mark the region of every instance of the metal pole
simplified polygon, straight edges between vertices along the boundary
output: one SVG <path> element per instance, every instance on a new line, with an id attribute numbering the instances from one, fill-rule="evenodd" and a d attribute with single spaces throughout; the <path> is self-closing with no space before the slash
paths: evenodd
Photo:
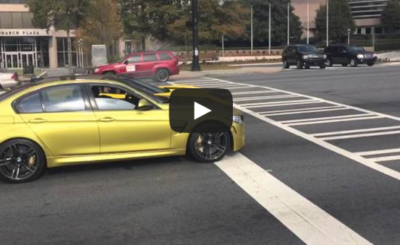
<path id="1" fill-rule="evenodd" d="M 251 4 L 251 54 L 253 54 L 253 46 L 254 48 L 253 44 L 253 40 L 254 36 L 253 31 L 253 7 Z"/>
<path id="2" fill-rule="evenodd" d="M 222 37 L 222 52 L 223 56 L 225 56 L 225 52 L 224 41 L 224 34 Z"/>
<path id="3" fill-rule="evenodd" d="M 307 44 L 309 44 L 310 32 L 309 28 L 310 26 L 310 4 L 309 0 L 308 0 L 307 9 Z"/>
<path id="4" fill-rule="evenodd" d="M 270 55 L 271 53 L 271 32 L 272 34 L 271 29 L 271 25 L 272 27 L 271 22 L 272 18 L 271 15 L 271 11 L 272 13 L 271 8 L 271 4 L 269 4 L 269 47 L 268 51 Z"/>
<path id="5" fill-rule="evenodd" d="M 328 48 L 329 44 L 329 0 L 327 0 L 326 13 L 326 45 Z"/>
<path id="6" fill-rule="evenodd" d="M 191 71 L 199 71 L 201 70 L 199 62 L 199 49 L 198 30 L 198 0 L 192 0 L 192 22 L 193 42 L 193 50 L 192 67 Z"/>
<path id="7" fill-rule="evenodd" d="M 287 45 L 290 45 L 290 3 L 288 3 L 287 6 Z"/>
<path id="8" fill-rule="evenodd" d="M 352 30 L 348 29 L 348 45 L 350 45 L 350 37 L 351 31 Z"/>
<path id="9" fill-rule="evenodd" d="M 374 53 L 375 52 L 376 40 L 375 31 L 375 27 L 372 27 L 372 35 L 373 49 Z"/>

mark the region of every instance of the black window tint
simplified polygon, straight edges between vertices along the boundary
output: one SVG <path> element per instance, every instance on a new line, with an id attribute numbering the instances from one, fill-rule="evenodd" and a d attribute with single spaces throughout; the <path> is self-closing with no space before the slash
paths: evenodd
<path id="1" fill-rule="evenodd" d="M 42 91 L 42 94 L 46 112 L 64 112 L 83 111 L 86 109 L 84 101 L 81 90 L 79 85 L 69 85 L 65 86 L 59 86 L 46 89 Z"/>
<path id="2" fill-rule="evenodd" d="M 42 105 L 39 93 L 35 93 L 31 95 L 27 97 L 26 97 L 19 102 L 18 107 L 18 111 L 21 113 L 39 113 L 43 112 Z"/>
<path id="3" fill-rule="evenodd" d="M 167 53 L 160 53 L 159 55 L 162 61 L 163 60 L 172 60 L 172 57 Z"/>
<path id="4" fill-rule="evenodd" d="M 140 63 L 141 61 L 141 57 L 140 55 L 137 55 L 133 56 L 127 59 L 128 63 Z"/>
<path id="5" fill-rule="evenodd" d="M 157 58 L 155 54 L 145 54 L 144 57 L 144 62 L 148 62 L 157 61 Z"/>

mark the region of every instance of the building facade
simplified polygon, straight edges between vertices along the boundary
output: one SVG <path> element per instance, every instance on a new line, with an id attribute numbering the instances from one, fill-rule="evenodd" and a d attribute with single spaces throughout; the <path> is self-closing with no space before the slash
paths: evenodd
<path id="1" fill-rule="evenodd" d="M 353 17 L 356 25 L 356 29 L 355 34 L 366 34 L 364 35 L 372 34 L 373 30 L 376 34 L 380 34 L 384 33 L 384 29 L 382 28 L 381 21 L 382 12 L 386 5 L 389 0 L 347 0 Z M 311 37 L 315 36 L 316 28 L 315 22 L 316 12 L 322 5 L 326 5 L 327 0 L 292 0 L 292 5 L 295 10 L 295 14 L 298 15 L 302 23 L 304 30 L 303 34 L 305 38 L 308 31 Z M 309 24 L 309 30 L 306 29 Z"/>
<path id="2" fill-rule="evenodd" d="M 25 66 L 32 65 L 36 67 L 49 67 L 51 68 L 64 67 L 68 65 L 67 50 L 67 35 L 65 31 L 60 31 L 53 28 L 45 29 L 41 29 L 35 28 L 32 24 L 33 14 L 29 12 L 29 9 L 26 5 L 27 0 L 0 0 L 0 68 L 22 68 Z M 76 52 L 75 46 L 73 46 L 73 66 L 77 65 L 78 59 Z M 75 40 L 75 32 L 71 30 L 71 35 Z"/>

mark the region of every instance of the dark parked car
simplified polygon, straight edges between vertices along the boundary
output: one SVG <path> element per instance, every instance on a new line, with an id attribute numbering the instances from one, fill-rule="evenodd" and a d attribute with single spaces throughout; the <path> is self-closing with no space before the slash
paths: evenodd
<path id="1" fill-rule="evenodd" d="M 299 69 L 305 68 L 308 69 L 312 66 L 318 66 L 322 69 L 325 69 L 326 55 L 322 54 L 315 46 L 309 45 L 290 45 L 285 48 L 282 54 L 283 67 L 286 69 L 290 68 L 291 65 L 295 65 Z"/>
<path id="2" fill-rule="evenodd" d="M 357 67 L 360 64 L 366 64 L 369 66 L 373 66 L 377 60 L 376 54 L 372 52 L 368 52 L 362 47 L 357 46 L 339 45 L 332 45 L 326 48 L 325 48 L 324 52 L 327 56 L 327 60 L 326 65 L 331 66 L 335 64 L 340 64 L 343 66 L 348 66 L 349 64 L 353 67 Z"/>

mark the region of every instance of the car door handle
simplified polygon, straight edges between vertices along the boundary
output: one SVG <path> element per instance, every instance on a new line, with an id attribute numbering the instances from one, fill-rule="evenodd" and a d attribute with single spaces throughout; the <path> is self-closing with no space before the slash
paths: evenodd
<path id="1" fill-rule="evenodd" d="M 99 119 L 100 122 L 112 122 L 116 120 L 116 119 L 110 117 L 107 117 Z"/>
<path id="2" fill-rule="evenodd" d="M 28 123 L 33 123 L 38 124 L 47 122 L 47 120 L 40 118 L 36 118 L 28 121 L 30 122 Z"/>

